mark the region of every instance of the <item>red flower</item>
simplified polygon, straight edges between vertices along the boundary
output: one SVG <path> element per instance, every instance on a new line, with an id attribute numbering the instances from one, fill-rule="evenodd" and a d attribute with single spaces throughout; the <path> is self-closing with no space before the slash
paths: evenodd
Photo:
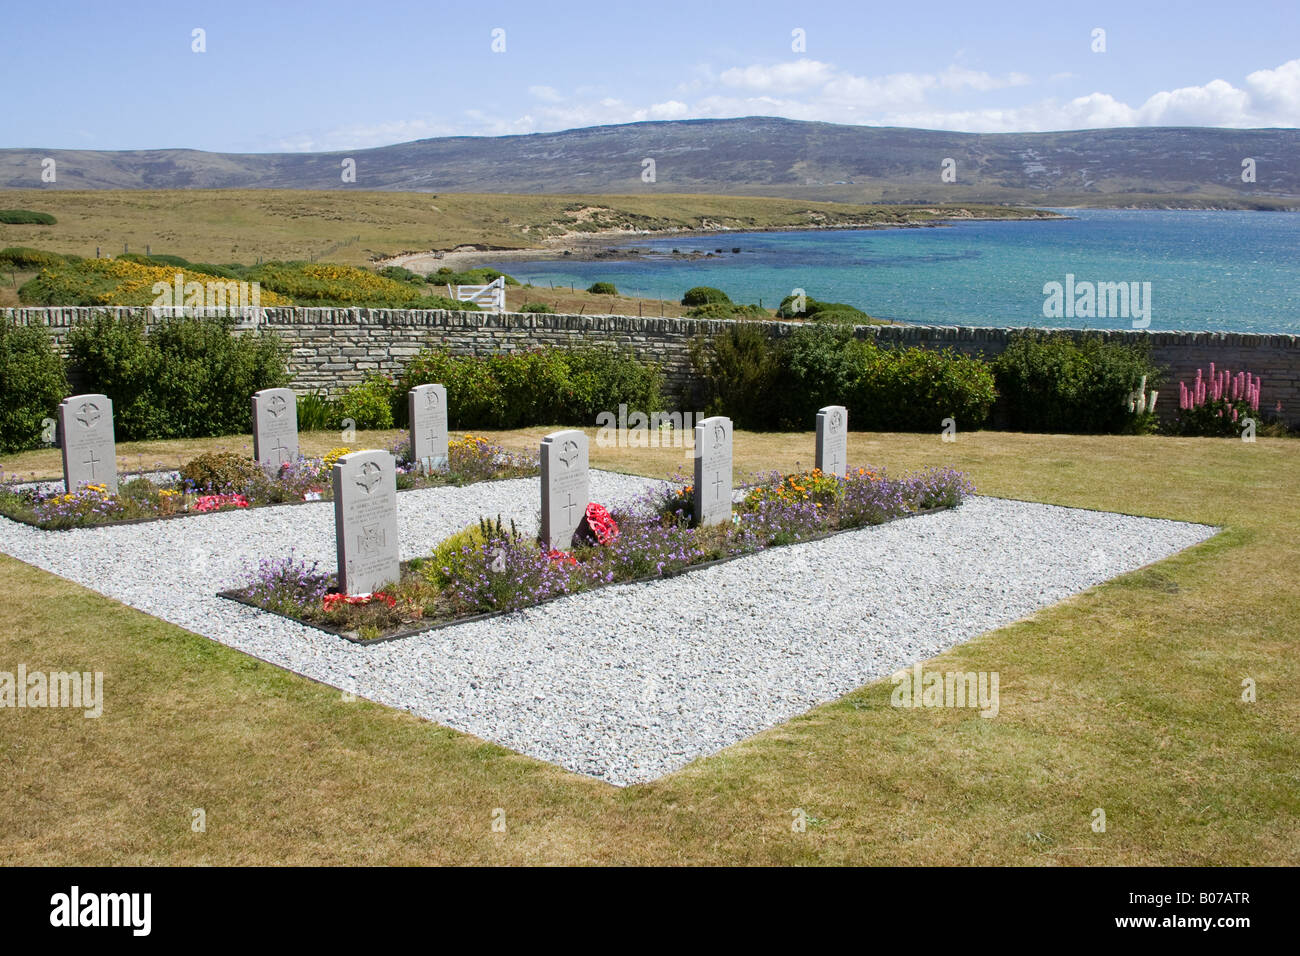
<path id="1" fill-rule="evenodd" d="M 333 610 L 342 604 L 349 605 L 366 605 L 375 600 L 385 604 L 391 609 L 396 607 L 396 598 L 383 592 L 375 592 L 369 595 L 348 595 L 340 593 L 326 594 L 323 599 L 323 608 L 327 611 Z"/>
<path id="2" fill-rule="evenodd" d="M 589 503 L 585 511 L 585 522 L 599 544 L 608 546 L 617 538 L 619 531 L 617 524 L 604 506 L 594 503 Z"/>
<path id="3" fill-rule="evenodd" d="M 195 502 L 193 510 L 199 512 L 210 512 L 226 506 L 232 505 L 239 508 L 249 508 L 249 503 L 243 494 L 214 494 L 198 497 Z"/>
<path id="4" fill-rule="evenodd" d="M 547 553 L 547 558 L 553 562 L 575 565 L 578 563 L 576 557 L 569 553 L 558 549 L 553 549 Z"/>

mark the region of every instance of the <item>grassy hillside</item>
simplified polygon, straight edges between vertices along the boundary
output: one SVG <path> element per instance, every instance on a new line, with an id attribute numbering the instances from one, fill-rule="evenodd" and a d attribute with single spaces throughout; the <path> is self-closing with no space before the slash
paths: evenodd
<path id="1" fill-rule="evenodd" d="M 746 194 L 849 201 L 1010 201 L 1033 205 L 1197 205 L 1204 203 L 1250 208 L 1260 203 L 1294 208 L 1300 200 L 1300 167 L 1293 161 L 1300 139 L 1299 129 L 1135 128 L 991 134 L 851 125 L 754 117 L 644 122 L 500 137 L 441 137 L 348 152 L 256 154 L 216 153 L 184 149 L 109 151 L 20 148 L 0 150 L 0 188 L 39 185 L 42 160 L 57 160 L 58 182 L 50 190 L 174 188 L 189 189 L 304 189 L 350 193 L 354 188 L 473 193 L 659 195 L 663 193 Z M 1258 161 L 1257 182 L 1241 182 L 1242 157 Z M 356 184 L 343 183 L 340 164 L 347 158 L 356 162 Z M 956 165 L 956 182 L 941 181 L 940 166 L 949 157 Z M 641 181 L 645 159 L 656 160 L 654 183 Z"/>
<path id="2" fill-rule="evenodd" d="M 687 195 L 617 196 L 331 192 L 299 190 L 160 190 L 70 191 L 0 190 L 0 208 L 30 209 L 55 215 L 56 225 L 0 224 L 0 247 L 26 246 L 93 257 L 98 246 L 104 256 L 130 251 L 174 254 L 199 262 L 314 259 L 353 265 L 367 264 L 373 257 L 469 245 L 501 249 L 529 248 L 564 233 L 584 234 L 609 229 L 752 229 L 861 223 L 889 224 L 964 215 L 988 216 L 1033 215 L 1034 211 L 991 206 L 875 206 L 754 197 Z"/>

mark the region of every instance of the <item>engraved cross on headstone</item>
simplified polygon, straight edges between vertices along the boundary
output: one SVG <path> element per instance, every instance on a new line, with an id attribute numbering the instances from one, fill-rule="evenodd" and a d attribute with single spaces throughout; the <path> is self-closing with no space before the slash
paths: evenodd
<path id="1" fill-rule="evenodd" d="M 715 473 L 713 484 L 715 488 L 715 498 L 720 500 L 721 496 L 721 487 L 722 481 L 720 473 Z"/>
<path id="2" fill-rule="evenodd" d="M 101 459 L 97 458 L 94 449 L 88 450 L 87 457 L 82 463 L 89 466 L 91 478 L 97 478 L 95 465 L 101 463 Z"/>
<path id="3" fill-rule="evenodd" d="M 579 506 L 573 501 L 573 496 L 570 491 L 567 495 L 568 502 L 564 507 L 569 522 L 572 523 L 574 519 L 573 518 L 572 511 Z"/>

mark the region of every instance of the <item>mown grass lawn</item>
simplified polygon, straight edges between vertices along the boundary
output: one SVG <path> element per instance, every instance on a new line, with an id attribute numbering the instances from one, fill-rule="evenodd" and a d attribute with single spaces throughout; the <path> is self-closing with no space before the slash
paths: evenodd
<path id="1" fill-rule="evenodd" d="M 8 604 L 0 629 L 0 670 L 103 670 L 105 713 L 98 721 L 60 710 L 0 710 L 0 860 L 8 864 L 466 863 L 1297 864 L 1300 858 L 1300 487 L 1300 442 L 1029 435 L 979 432 L 945 445 L 935 435 L 851 434 L 849 459 L 898 471 L 942 462 L 969 470 L 982 493 L 1221 525 L 1224 533 L 1182 554 L 1113 581 L 937 657 L 929 668 L 1000 672 L 1001 703 L 994 720 L 957 710 L 891 708 L 891 682 L 879 681 L 650 784 L 618 789 L 365 701 L 346 702 L 340 692 L 272 667 L 4 556 L 0 579 Z M 737 473 L 811 463 L 813 436 L 737 434 Z M 601 449 L 592 444 L 592 465 L 659 476 L 690 464 L 679 449 Z M 45 451 L 0 461 L 7 471 L 57 473 L 57 453 Z M 531 448 L 547 428 L 488 435 L 512 447 Z M 153 443 L 139 457 L 188 454 L 206 443 Z M 307 449 L 337 445 L 337 435 L 307 436 Z M 796 808 L 808 815 L 807 832 L 791 832 Z M 1257 683 L 1256 703 L 1241 700 L 1246 677 Z M 206 833 L 190 827 L 195 808 L 206 811 Z M 1105 809 L 1106 832 L 1091 829 L 1094 808 Z M 496 809 L 505 811 L 506 833 L 492 832 Z"/>

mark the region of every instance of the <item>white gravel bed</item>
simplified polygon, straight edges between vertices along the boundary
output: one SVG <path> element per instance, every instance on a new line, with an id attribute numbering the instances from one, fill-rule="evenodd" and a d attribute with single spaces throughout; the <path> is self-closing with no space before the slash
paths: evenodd
<path id="1" fill-rule="evenodd" d="M 0 550 L 178 625 L 298 673 L 613 784 L 646 782 L 861 686 L 1127 571 L 1142 567 L 1212 536 L 1217 528 L 992 498 L 973 498 L 962 507 L 765 552 L 663 581 L 615 586 L 563 599 L 519 613 L 367 647 L 215 596 L 215 591 L 236 583 L 248 562 L 288 552 L 334 569 L 333 504 L 328 502 L 196 516 L 135 525 L 47 533 L 0 518 Z M 538 478 L 405 492 L 398 497 L 402 559 L 425 555 L 435 542 L 485 515 L 513 518 L 527 531 L 537 528 Z M 652 481 L 593 471 L 592 499 L 607 504 L 629 500 Z M 112 708 L 112 674 L 106 674 L 106 707 Z"/>

